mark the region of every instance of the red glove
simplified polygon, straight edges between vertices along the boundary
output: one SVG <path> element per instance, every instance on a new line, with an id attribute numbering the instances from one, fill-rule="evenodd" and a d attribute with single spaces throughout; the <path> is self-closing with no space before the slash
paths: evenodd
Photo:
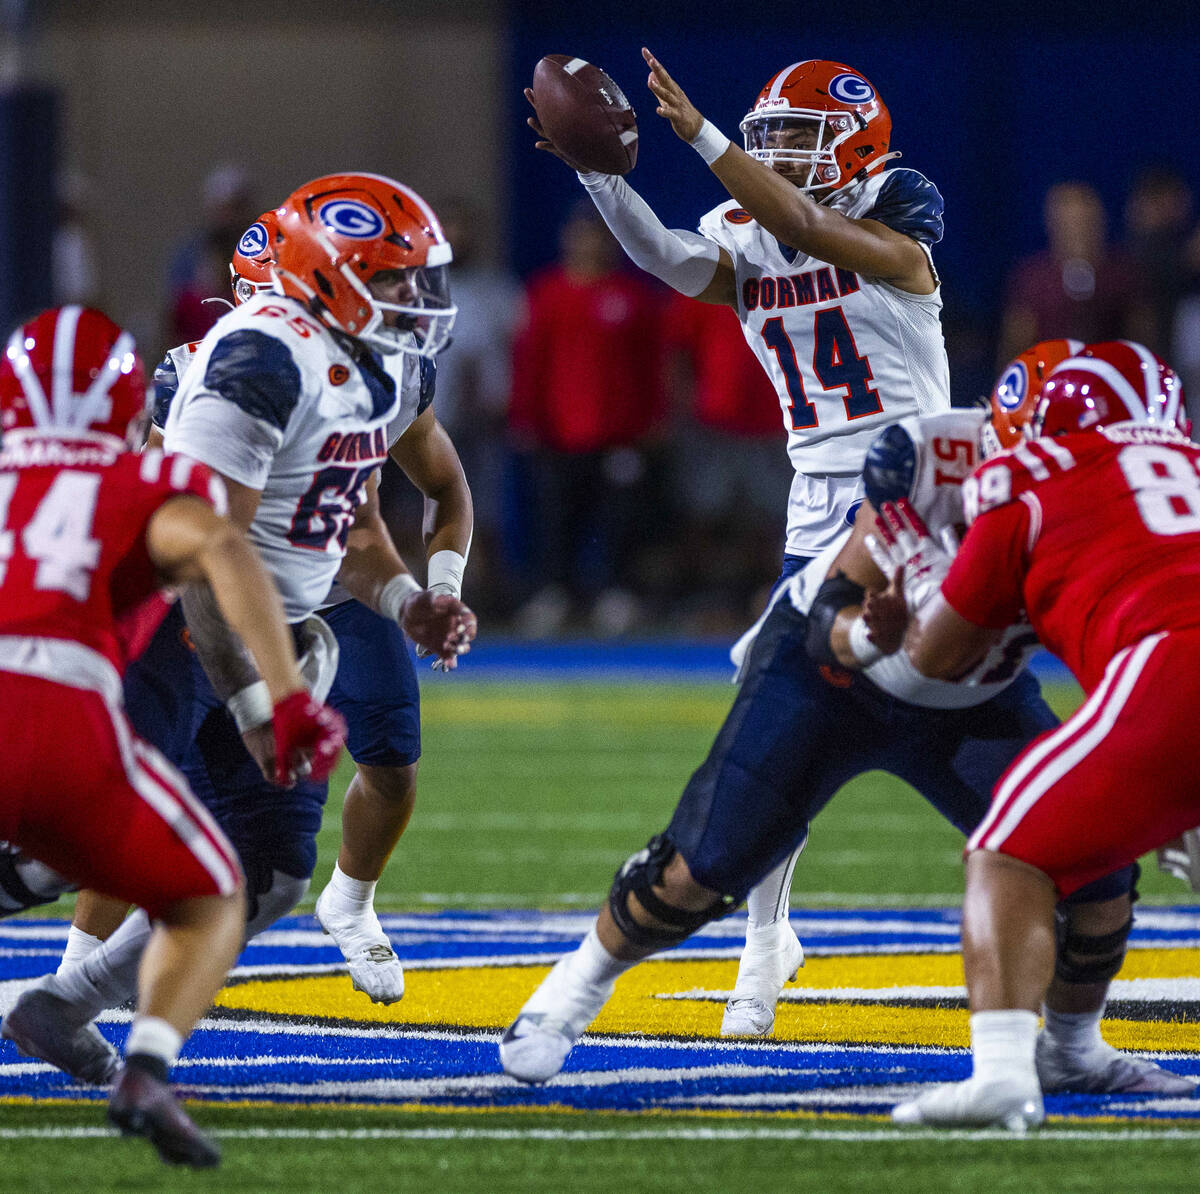
<path id="1" fill-rule="evenodd" d="M 273 711 L 273 724 L 275 740 L 275 782 L 281 786 L 289 786 L 302 775 L 320 782 L 329 776 L 344 744 L 347 730 L 346 723 L 340 714 L 328 706 L 317 703 L 306 690 L 299 690 L 277 703 Z"/>

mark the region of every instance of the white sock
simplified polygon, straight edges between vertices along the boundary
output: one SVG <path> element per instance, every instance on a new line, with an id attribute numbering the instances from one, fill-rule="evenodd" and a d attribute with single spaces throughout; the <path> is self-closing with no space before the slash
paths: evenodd
<path id="1" fill-rule="evenodd" d="M 579 946 L 575 956 L 573 970 L 581 980 L 598 987 L 613 983 L 615 979 L 638 963 L 619 959 L 609 953 L 600 941 L 594 925 Z"/>
<path id="2" fill-rule="evenodd" d="M 366 881 L 355 879 L 345 874 L 336 863 L 328 885 L 336 898 L 336 903 L 339 909 L 349 914 L 361 915 L 371 909 L 377 881 Z"/>
<path id="3" fill-rule="evenodd" d="M 787 917 L 788 913 L 792 878 L 797 861 L 808 836 L 752 889 L 747 898 L 748 930 L 770 926 Z"/>
<path id="4" fill-rule="evenodd" d="M 82 1023 L 87 1023 L 103 1011 L 120 1005 L 136 996 L 138 971 L 142 954 L 151 934 L 151 927 L 144 910 L 138 909 L 124 921 L 109 939 L 77 963 L 64 968 L 45 982 L 47 988 L 67 1001 L 72 1006 L 72 1015 Z"/>
<path id="5" fill-rule="evenodd" d="M 56 973 L 61 975 L 65 969 L 79 962 L 103 944 L 102 939 L 84 931 L 73 924 L 69 929 L 65 948 Z"/>
<path id="6" fill-rule="evenodd" d="M 1006 1009 L 973 1013 L 970 1018 L 971 1044 L 974 1066 L 974 1076 L 986 1080 L 1001 1078 L 1030 1076 L 1036 1084 L 1035 1050 L 1038 1022 L 1037 1014 L 1026 1010 Z"/>
<path id="7" fill-rule="evenodd" d="M 177 1030 L 163 1019 L 139 1014 L 133 1021 L 125 1048 L 125 1055 L 144 1054 L 161 1059 L 169 1070 L 173 1066 L 182 1045 L 183 1038 Z"/>
<path id="8" fill-rule="evenodd" d="M 1091 1012 L 1075 1013 L 1062 1013 L 1043 1005 L 1044 1034 L 1053 1044 L 1057 1051 L 1079 1057 L 1087 1055 L 1099 1047 L 1107 1047 L 1100 1032 L 1100 1025 L 1103 1015 L 1103 1008 Z"/>

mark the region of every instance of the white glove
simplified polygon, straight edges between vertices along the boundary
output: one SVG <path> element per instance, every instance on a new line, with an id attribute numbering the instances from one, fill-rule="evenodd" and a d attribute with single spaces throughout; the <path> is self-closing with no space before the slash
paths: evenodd
<path id="1" fill-rule="evenodd" d="M 904 568 L 903 589 L 909 613 L 915 613 L 939 590 L 958 549 L 958 538 L 951 527 L 944 528 L 937 542 L 909 500 L 903 499 L 896 503 L 885 502 L 876 518 L 877 535 L 867 535 L 866 545 L 874 561 L 889 582 L 899 568 Z"/>

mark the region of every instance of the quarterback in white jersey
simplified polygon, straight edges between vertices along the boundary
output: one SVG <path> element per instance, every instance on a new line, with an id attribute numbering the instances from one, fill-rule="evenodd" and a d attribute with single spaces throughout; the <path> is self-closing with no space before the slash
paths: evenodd
<path id="1" fill-rule="evenodd" d="M 1033 639 L 1019 636 L 969 677 L 964 696 L 879 667 L 882 648 L 853 634 L 866 594 L 887 592 L 887 582 L 864 545 L 875 519 L 865 506 L 853 529 L 811 571 L 821 576 L 815 587 L 793 580 L 771 607 L 750 650 L 737 698 L 706 760 L 690 779 L 668 827 L 617 871 L 606 907 L 578 950 L 562 959 L 525 1005 L 501 1042 L 501 1062 L 509 1075 L 538 1083 L 558 1072 L 572 1046 L 606 1001 L 618 976 L 644 957 L 675 944 L 736 905 L 778 865 L 786 870 L 776 916 L 751 926 L 735 997 L 725 1015 L 726 1035 L 763 1035 L 771 1029 L 780 988 L 803 962 L 803 949 L 786 921 L 786 890 L 796 851 L 816 814 L 849 779 L 874 769 L 905 779 L 964 833 L 985 816 L 994 784 L 1032 737 L 1058 724 L 1024 665 Z M 1123 956 L 1134 875 L 1129 867 L 1076 894 L 1061 910 L 1062 934 L 1055 981 L 1047 997 L 1046 1028 L 1038 1048 L 1039 1071 L 1046 1089 L 1190 1090 L 1190 1081 L 1114 1051 L 1098 1035 L 1105 991 Z M 943 528 L 961 521 L 960 485 L 980 458 L 984 413 L 951 412 L 887 427 L 873 442 L 864 472 L 870 501 L 910 500 Z"/>
<path id="2" fill-rule="evenodd" d="M 840 63 L 814 60 L 792 64 L 773 77 L 742 124 L 747 152 L 737 148 L 705 121 L 649 51 L 642 51 L 652 71 L 648 84 L 677 133 L 700 152 L 734 199 L 702 217 L 698 233 L 666 229 L 647 205 L 620 176 L 581 173 L 579 178 L 632 261 L 689 297 L 734 308 L 747 341 L 774 384 L 781 404 L 794 478 L 789 499 L 784 576 L 826 548 L 853 521 L 866 449 L 878 427 L 909 415 L 935 412 L 949 407 L 948 367 L 940 324 L 941 296 L 930 248 L 941 239 L 943 200 L 933 184 L 914 170 L 882 170 L 889 159 L 890 116 L 869 81 Z M 538 147 L 559 153 L 545 138 Z"/>

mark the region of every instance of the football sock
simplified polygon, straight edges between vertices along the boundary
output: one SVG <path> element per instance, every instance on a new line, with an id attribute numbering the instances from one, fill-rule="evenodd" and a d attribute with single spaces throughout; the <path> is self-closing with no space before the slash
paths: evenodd
<path id="1" fill-rule="evenodd" d="M 102 939 L 80 929 L 72 924 L 69 929 L 65 948 L 56 973 L 61 975 L 64 970 L 80 962 L 97 948 L 103 944 Z"/>
<path id="2" fill-rule="evenodd" d="M 581 980 L 598 987 L 613 983 L 616 978 L 637 964 L 636 961 L 621 960 L 612 956 L 602 944 L 593 925 L 577 950 L 575 969 L 577 975 Z"/>
<path id="3" fill-rule="evenodd" d="M 1103 1015 L 1103 1008 L 1091 1012 L 1075 1013 L 1062 1013 L 1043 1006 L 1044 1034 L 1057 1052 L 1076 1057 L 1083 1057 L 1098 1048 L 1108 1048 L 1100 1032 L 1100 1025 Z"/>
<path id="4" fill-rule="evenodd" d="M 1038 1021 L 1037 1013 L 1014 1009 L 975 1012 L 970 1018 L 971 1042 L 975 1078 L 988 1080 L 1026 1074 L 1036 1074 L 1034 1061 Z"/>
<path id="5" fill-rule="evenodd" d="M 89 1022 L 106 1009 L 119 1006 L 136 996 L 138 971 L 141 956 L 153 930 L 143 910 L 138 910 L 128 917 L 109 939 L 76 964 L 65 968 L 46 981 L 47 988 L 70 1003 L 81 1023 Z"/>
<path id="6" fill-rule="evenodd" d="M 328 885 L 335 897 L 337 910 L 349 914 L 359 915 L 371 909 L 377 881 L 365 881 L 352 878 L 344 873 L 336 863 Z"/>
<path id="7" fill-rule="evenodd" d="M 750 928 L 770 925 L 788 916 L 790 891 L 793 873 L 805 842 L 801 842 L 785 859 L 774 868 L 752 889 L 747 898 L 747 909 Z"/>
<path id="8" fill-rule="evenodd" d="M 126 1044 L 126 1056 L 127 1064 L 146 1069 L 164 1082 L 177 1057 L 184 1038 L 172 1025 L 159 1017 L 139 1015 L 134 1018 Z"/>

